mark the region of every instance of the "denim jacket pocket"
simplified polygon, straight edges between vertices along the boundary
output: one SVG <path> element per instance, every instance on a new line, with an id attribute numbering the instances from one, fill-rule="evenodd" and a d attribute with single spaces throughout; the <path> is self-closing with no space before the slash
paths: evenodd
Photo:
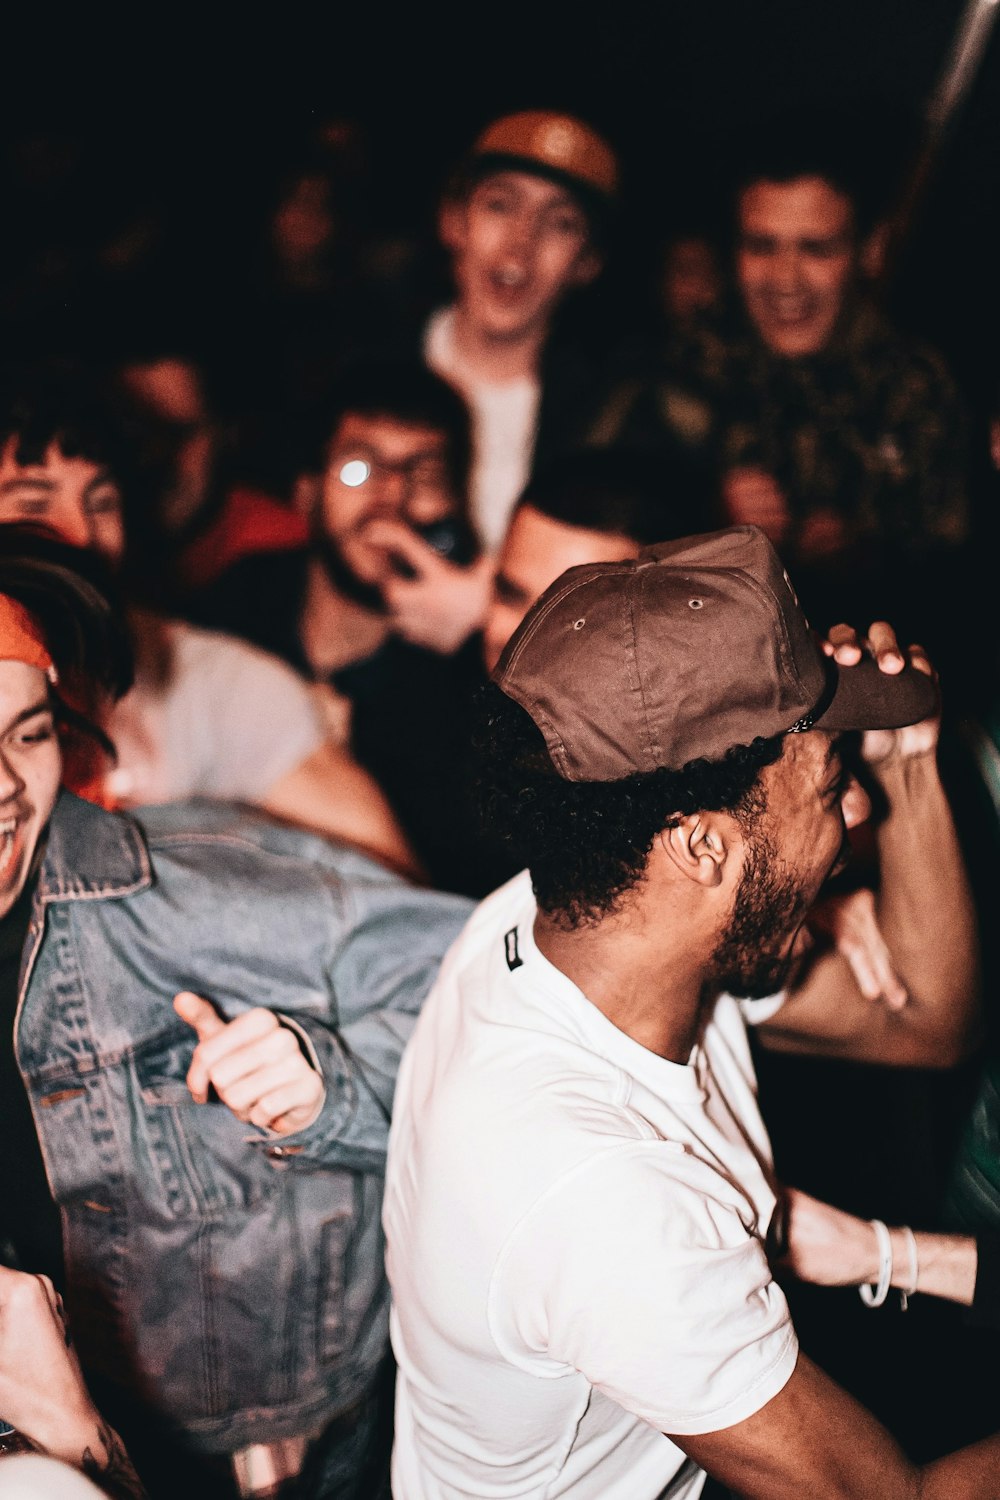
<path id="1" fill-rule="evenodd" d="M 167 1030 L 140 1046 L 132 1056 L 137 1106 L 133 1116 L 141 1125 L 146 1155 L 162 1196 L 162 1205 L 171 1217 L 211 1218 L 258 1203 L 267 1195 L 269 1166 L 248 1144 L 257 1133 L 217 1100 L 202 1105 L 193 1100 L 185 1080 L 197 1042 L 189 1028 Z"/>

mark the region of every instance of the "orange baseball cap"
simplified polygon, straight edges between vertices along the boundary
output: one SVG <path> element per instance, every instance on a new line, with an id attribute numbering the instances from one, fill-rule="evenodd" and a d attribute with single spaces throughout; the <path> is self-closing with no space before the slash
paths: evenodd
<path id="1" fill-rule="evenodd" d="M 519 112 L 496 119 L 477 138 L 469 154 L 468 163 L 478 170 L 491 165 L 533 172 L 597 197 L 607 205 L 616 197 L 619 177 L 617 158 L 609 144 L 594 129 L 572 116 L 549 111 L 540 110 Z"/>
<path id="2" fill-rule="evenodd" d="M 37 668 L 55 681 L 55 667 L 40 628 L 30 613 L 18 601 L 6 594 L 0 594 L 0 660 L 16 660 Z"/>

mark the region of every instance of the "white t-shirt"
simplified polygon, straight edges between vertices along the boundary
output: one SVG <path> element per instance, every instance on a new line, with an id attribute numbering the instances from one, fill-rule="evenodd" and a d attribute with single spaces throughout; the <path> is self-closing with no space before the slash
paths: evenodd
<path id="1" fill-rule="evenodd" d="M 254 802 L 319 748 L 326 736 L 309 687 L 285 662 L 239 639 L 171 620 L 165 624 L 171 653 L 170 672 L 164 685 L 140 677 L 114 710 L 107 728 L 118 754 L 118 764 L 108 777 L 108 789 L 120 804 L 135 806 L 202 796 Z"/>
<path id="2" fill-rule="evenodd" d="M 705 1476 L 663 1433 L 690 1434 L 724 1429 L 754 1414 L 783 1387 L 794 1369 L 798 1347 L 783 1294 L 772 1280 L 762 1245 L 774 1206 L 768 1137 L 758 1109 L 745 1021 L 738 1001 L 722 996 L 687 1066 L 665 1061 L 617 1030 L 536 948 L 532 934 L 535 905 L 526 871 L 481 903 L 447 957 L 403 1059 L 394 1108 L 384 1213 L 398 1375 L 393 1480 L 394 1500 L 522 1499 L 638 1500 L 699 1495 Z"/>
<path id="3" fill-rule="evenodd" d="M 429 321 L 424 336 L 424 360 L 430 368 L 459 390 L 471 410 L 473 430 L 473 458 L 470 491 L 472 521 L 486 549 L 495 553 L 502 544 L 515 503 L 527 482 L 531 470 L 541 388 L 535 378 L 522 378 L 501 383 L 470 380 L 463 370 L 454 349 L 454 308 L 440 309 Z"/>

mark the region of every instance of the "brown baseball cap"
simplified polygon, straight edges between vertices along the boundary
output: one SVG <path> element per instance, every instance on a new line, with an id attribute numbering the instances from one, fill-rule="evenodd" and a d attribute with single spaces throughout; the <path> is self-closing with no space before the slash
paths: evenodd
<path id="1" fill-rule="evenodd" d="M 491 123 L 476 140 L 469 155 L 469 162 L 479 170 L 491 167 L 530 171 L 608 201 L 615 197 L 618 184 L 618 168 L 615 154 L 608 144 L 595 130 L 574 117 L 549 111 L 525 111 L 505 116 Z"/>
<path id="2" fill-rule="evenodd" d="M 543 735 L 556 772 L 571 781 L 608 781 L 661 768 L 678 769 L 696 758 L 714 759 L 757 738 L 818 728 L 835 732 L 904 726 L 935 714 L 939 697 L 934 679 L 907 664 L 900 674 L 888 675 L 867 655 L 857 666 L 839 668 L 820 648 L 773 546 L 757 527 L 743 526 L 660 544 L 643 550 L 636 559 L 572 567 L 545 591 L 510 640 L 492 676 L 497 685 L 529 714 Z"/>

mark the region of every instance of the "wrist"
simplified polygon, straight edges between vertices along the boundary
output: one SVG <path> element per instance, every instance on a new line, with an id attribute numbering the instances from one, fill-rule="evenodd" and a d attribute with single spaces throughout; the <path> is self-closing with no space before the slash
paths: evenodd
<path id="1" fill-rule="evenodd" d="M 96 1408 L 87 1400 L 81 1400 L 77 1408 L 70 1410 L 62 1407 L 54 1413 L 52 1422 L 35 1424 L 27 1435 L 41 1452 L 80 1468 L 82 1455 L 88 1450 L 99 1453 L 103 1451 L 102 1422 Z"/>

